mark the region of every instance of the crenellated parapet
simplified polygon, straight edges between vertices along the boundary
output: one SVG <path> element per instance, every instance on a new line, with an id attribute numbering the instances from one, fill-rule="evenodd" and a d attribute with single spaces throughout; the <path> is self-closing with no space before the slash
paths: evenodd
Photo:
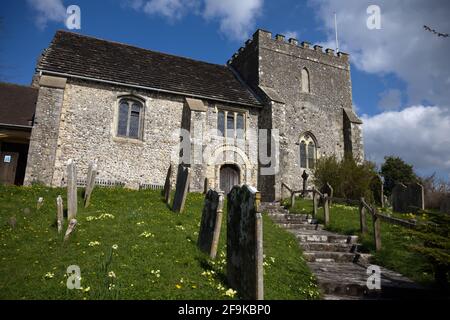
<path id="1" fill-rule="evenodd" d="M 322 46 L 318 45 L 314 45 L 312 46 L 310 42 L 305 41 L 299 42 L 299 40 L 294 38 L 290 38 L 286 40 L 286 36 L 281 34 L 276 34 L 274 38 L 271 32 L 260 29 L 258 29 L 254 34 L 252 38 L 246 41 L 244 46 L 239 49 L 231 58 L 227 63 L 227 64 L 231 65 L 235 60 L 240 58 L 241 55 L 245 55 L 248 51 L 254 49 L 256 43 L 257 44 L 271 42 L 276 45 L 280 45 L 285 46 L 286 51 L 292 50 L 293 48 L 301 50 L 309 50 L 325 57 L 333 57 L 337 63 L 349 63 L 349 54 L 342 52 L 338 52 L 336 53 L 334 49 L 328 48 L 327 47 L 324 51 Z"/>

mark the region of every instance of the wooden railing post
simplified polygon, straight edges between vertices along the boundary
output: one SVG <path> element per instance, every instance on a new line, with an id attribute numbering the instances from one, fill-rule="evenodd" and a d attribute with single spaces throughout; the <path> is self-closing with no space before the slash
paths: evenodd
<path id="1" fill-rule="evenodd" d="M 380 218 L 378 217 L 376 209 L 374 207 L 372 215 L 373 220 L 373 224 L 374 238 L 376 251 L 382 250 L 381 249 L 381 231 Z"/>
<path id="2" fill-rule="evenodd" d="M 318 196 L 315 189 L 313 189 L 313 217 L 311 218 L 315 219 L 317 217 L 318 205 L 318 201 L 317 196 Z"/>
<path id="3" fill-rule="evenodd" d="M 328 226 L 329 224 L 329 199 L 328 194 L 324 194 L 323 196 L 324 204 L 324 222 L 325 226 Z"/>
<path id="4" fill-rule="evenodd" d="M 362 198 L 360 200 L 359 210 L 360 216 L 360 230 L 362 235 L 366 235 L 367 234 L 367 230 L 366 213 L 365 200 L 366 199 Z"/>

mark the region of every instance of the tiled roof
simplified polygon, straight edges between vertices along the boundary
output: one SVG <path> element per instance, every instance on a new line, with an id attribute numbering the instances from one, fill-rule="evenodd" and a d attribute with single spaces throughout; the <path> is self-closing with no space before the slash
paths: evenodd
<path id="1" fill-rule="evenodd" d="M 12 84 L 6 83 L 0 83 L 0 124 L 14 125 L 27 126 L 31 126 L 31 122 L 35 113 L 38 90 L 34 88 Z"/>
<path id="2" fill-rule="evenodd" d="M 49 47 L 44 53 L 38 65 L 38 69 L 55 73 L 59 73 L 105 81 L 177 93 L 189 96 L 198 97 L 247 105 L 261 105 L 253 93 L 237 78 L 230 68 L 224 65 L 218 65 L 139 48 L 124 44 L 102 40 L 65 31 L 58 31 Z"/>

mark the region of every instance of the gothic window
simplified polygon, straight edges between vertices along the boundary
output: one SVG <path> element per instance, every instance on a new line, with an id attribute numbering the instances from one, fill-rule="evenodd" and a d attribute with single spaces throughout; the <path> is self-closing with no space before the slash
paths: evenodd
<path id="1" fill-rule="evenodd" d="M 314 169 L 315 165 L 315 156 L 316 150 L 314 142 L 311 141 L 310 143 L 309 141 L 307 153 L 308 157 L 308 166 L 310 169 Z"/>
<path id="2" fill-rule="evenodd" d="M 305 168 L 307 168 L 307 152 L 306 145 L 305 141 L 301 141 L 300 146 L 300 167 Z"/>
<path id="3" fill-rule="evenodd" d="M 244 115 L 240 113 L 237 114 L 236 125 L 236 135 L 237 139 L 244 139 L 245 133 L 244 135 L 245 128 Z"/>
<path id="4" fill-rule="evenodd" d="M 234 114 L 235 113 L 229 112 L 228 111 L 227 118 L 227 137 L 230 138 L 234 138 L 235 129 Z"/>
<path id="5" fill-rule="evenodd" d="M 310 93 L 310 76 L 308 70 L 305 68 L 303 68 L 301 72 L 301 82 L 302 92 L 306 93 Z"/>
<path id="6" fill-rule="evenodd" d="M 118 118 L 118 122 L 117 135 L 122 137 L 126 137 L 136 139 L 141 139 L 142 137 L 143 108 L 143 104 L 135 100 L 127 99 L 122 99 L 119 104 Z"/>
<path id="7" fill-rule="evenodd" d="M 299 149 L 300 157 L 300 167 L 302 168 L 309 169 L 313 169 L 315 168 L 315 164 L 317 157 L 317 146 L 315 138 L 309 133 L 307 133 L 300 138 L 300 145 Z"/>

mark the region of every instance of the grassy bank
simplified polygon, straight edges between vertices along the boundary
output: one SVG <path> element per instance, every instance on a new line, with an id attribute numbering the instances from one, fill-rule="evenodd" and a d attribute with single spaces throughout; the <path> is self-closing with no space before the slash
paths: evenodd
<path id="1" fill-rule="evenodd" d="M 228 299 L 237 298 L 227 286 L 225 269 L 226 215 L 224 215 L 218 258 L 213 262 L 198 250 L 196 246 L 203 202 L 202 194 L 188 194 L 185 213 L 180 215 L 172 213 L 161 200 L 160 191 L 134 191 L 123 189 L 95 188 L 89 208 L 83 209 L 79 200 L 78 226 L 76 231 L 67 243 L 63 243 L 63 235 L 58 235 L 55 225 L 56 197 L 61 194 L 66 204 L 65 192 L 61 189 L 53 189 L 35 186 L 31 188 L 0 186 L 0 299 Z M 318 297 L 318 292 L 294 237 L 275 225 L 265 215 L 264 219 L 265 299 L 309 299 Z M 66 286 L 67 279 L 66 270 L 70 265 L 79 265 L 81 272 L 81 289 L 69 290 Z M 44 197 L 44 204 L 38 211 L 36 204 L 39 197 Z M 8 223 L 13 216 L 17 222 L 14 228 Z"/>

